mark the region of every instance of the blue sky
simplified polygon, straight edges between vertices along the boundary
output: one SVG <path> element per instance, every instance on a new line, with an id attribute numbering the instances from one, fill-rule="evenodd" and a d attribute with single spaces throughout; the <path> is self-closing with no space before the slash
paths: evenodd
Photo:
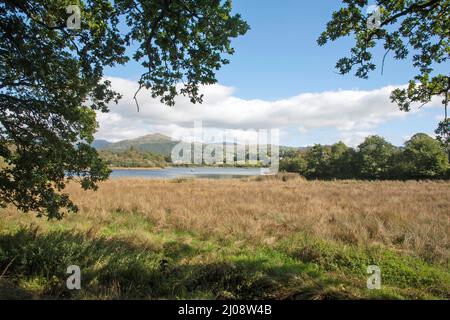
<path id="1" fill-rule="evenodd" d="M 234 0 L 234 11 L 239 12 L 252 28 L 246 35 L 233 41 L 236 52 L 230 59 L 231 63 L 218 72 L 217 76 L 219 85 L 228 88 L 233 88 L 233 92 L 220 97 L 241 99 L 244 103 L 255 101 L 270 102 L 274 103 L 304 94 L 346 91 L 361 91 L 370 92 L 384 87 L 406 84 L 416 73 L 409 61 L 397 61 L 388 55 L 383 76 L 379 69 L 372 73 L 368 80 L 358 79 L 351 74 L 343 76 L 337 74 L 334 65 L 339 58 L 347 55 L 353 43 L 351 39 L 341 39 L 320 48 L 316 43 L 317 38 L 323 30 L 332 13 L 340 7 L 342 1 L 332 0 L 306 1 L 292 0 L 269 1 L 265 0 Z M 343 130 L 339 125 L 326 125 L 327 119 L 323 114 L 323 124 L 303 125 L 303 121 L 311 121 L 298 115 L 298 127 L 294 119 L 282 126 L 282 145 L 308 145 L 316 143 L 332 143 L 342 139 L 351 144 L 359 142 L 365 134 L 380 134 L 397 145 L 402 144 L 406 138 L 417 132 L 432 133 L 443 113 L 442 108 L 429 107 L 409 115 L 386 117 L 369 126 L 357 127 Z M 136 81 L 143 69 L 137 64 L 132 62 L 127 65 L 107 70 L 106 76 Z M 146 124 L 141 118 L 138 123 L 142 128 L 135 131 L 129 128 L 123 128 L 129 133 L 122 137 L 162 128 L 164 123 L 151 121 Z M 380 65 L 383 55 L 382 47 L 375 51 L 375 62 Z M 104 130 L 99 130 L 102 138 L 118 139 L 123 136 L 111 137 Z M 397 110 L 394 105 L 389 106 L 385 105 L 383 110 Z M 264 119 L 256 124 L 264 128 Z M 162 112 L 172 112 L 161 105 Z M 332 103 L 323 107 L 337 108 Z M 208 117 L 209 123 L 216 123 L 214 119 Z M 371 117 L 374 113 L 369 111 L 366 117 Z M 201 109 L 196 109 L 201 120 Z M 272 119 L 267 117 L 267 128 Z M 340 115 L 336 112 L 329 117 L 335 117 Z M 159 108 L 151 104 L 148 108 Z M 208 111 L 208 103 L 203 107 Z M 439 69 L 448 68 L 448 64 Z M 124 117 L 124 112 L 117 113 Z M 356 123 L 358 118 L 352 118 Z M 167 123 L 168 127 L 174 123 Z M 243 129 L 248 129 L 244 124 Z"/>

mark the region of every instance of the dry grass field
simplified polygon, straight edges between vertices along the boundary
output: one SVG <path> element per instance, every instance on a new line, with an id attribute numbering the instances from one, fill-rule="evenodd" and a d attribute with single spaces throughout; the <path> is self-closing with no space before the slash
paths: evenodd
<path id="1" fill-rule="evenodd" d="M 129 179 L 110 180 L 102 184 L 98 192 L 84 192 L 74 185 L 70 185 L 68 191 L 79 206 L 80 213 L 67 215 L 62 221 L 47 221 L 17 212 L 13 207 L 1 210 L 0 218 L 0 289 L 6 297 L 51 298 L 231 298 L 319 299 L 330 298 L 450 298 L 450 276 L 449 270 L 450 244 L 450 182 L 428 181 L 420 182 L 306 181 L 299 177 L 286 175 L 279 177 L 265 177 L 222 180 L 192 179 L 159 180 Z M 70 264 L 80 265 L 83 272 L 83 290 L 75 292 L 64 289 L 65 269 Z M 366 285 L 366 267 L 373 264 L 381 266 L 383 285 L 382 290 L 367 290 Z"/>

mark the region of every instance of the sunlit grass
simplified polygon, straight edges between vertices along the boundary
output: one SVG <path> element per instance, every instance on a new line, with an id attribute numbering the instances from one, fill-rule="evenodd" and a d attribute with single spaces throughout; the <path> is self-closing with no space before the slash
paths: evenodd
<path id="1" fill-rule="evenodd" d="M 153 299 L 209 298 L 230 299 L 293 299 L 412 298 L 449 298 L 450 286 L 448 230 L 449 226 L 450 182 L 307 182 L 302 179 L 290 177 L 235 180 L 179 180 L 112 180 L 103 184 L 98 192 L 81 192 L 74 184 L 68 189 L 82 210 L 77 214 L 68 215 L 61 221 L 48 221 L 18 212 L 13 208 L 3 209 L 0 218 L 0 293 L 1 298 L 34 298 L 103 299 L 126 298 Z M 66 268 L 70 265 L 79 265 L 82 271 L 82 291 L 70 291 L 65 288 Z M 377 264 L 382 270 L 382 290 L 366 289 L 367 265 Z"/>

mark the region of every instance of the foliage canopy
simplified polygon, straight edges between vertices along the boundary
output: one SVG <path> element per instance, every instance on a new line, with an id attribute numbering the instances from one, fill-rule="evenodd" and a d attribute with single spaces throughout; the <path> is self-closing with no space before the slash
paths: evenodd
<path id="1" fill-rule="evenodd" d="M 176 94 L 187 95 L 192 102 L 202 102 L 199 86 L 216 82 L 215 73 L 222 65 L 228 63 L 226 56 L 233 54 L 231 39 L 245 33 L 249 27 L 239 16 L 231 13 L 231 1 L 209 0 L 33 0 L 1 0 L 0 7 L 0 156 L 4 164 L 0 171 L 0 206 L 12 203 L 24 211 L 33 211 L 51 218 L 61 218 L 65 210 L 76 211 L 76 207 L 62 191 L 68 179 L 79 181 L 84 189 L 95 189 L 97 182 L 108 178 L 109 170 L 90 144 L 97 126 L 95 112 L 108 112 L 108 104 L 120 100 L 120 95 L 112 90 L 109 82 L 103 78 L 104 68 L 126 63 L 131 57 L 142 64 L 145 70 L 140 79 L 138 88 L 149 88 L 153 97 L 159 97 L 163 103 L 173 106 Z M 67 29 L 68 14 L 65 7 L 76 4 L 80 8 L 81 29 Z M 126 50 L 136 48 L 132 55 Z"/>
<path id="2" fill-rule="evenodd" d="M 435 72 L 436 67 L 448 61 L 450 54 L 450 0 L 406 0 L 400 1 L 376 0 L 375 12 L 367 11 L 368 0 L 343 0 L 344 6 L 333 14 L 325 30 L 318 39 L 318 45 L 324 45 L 330 41 L 353 35 L 355 39 L 355 44 L 351 51 L 350 56 L 341 58 L 337 63 L 336 67 L 340 74 L 346 74 L 354 70 L 357 77 L 367 79 L 370 73 L 376 69 L 374 61 L 373 50 L 378 44 L 383 46 L 385 52 L 381 67 L 383 72 L 385 59 L 391 52 L 396 60 L 404 60 L 412 57 L 412 63 L 419 73 L 410 81 L 407 87 L 395 89 L 391 95 L 391 99 L 402 111 L 410 111 L 413 105 L 422 106 L 432 101 L 433 97 L 440 97 L 445 110 L 445 115 L 436 132 L 443 143 L 448 149 L 450 156 L 450 123 L 448 118 L 447 109 L 450 96 L 450 75 Z"/>

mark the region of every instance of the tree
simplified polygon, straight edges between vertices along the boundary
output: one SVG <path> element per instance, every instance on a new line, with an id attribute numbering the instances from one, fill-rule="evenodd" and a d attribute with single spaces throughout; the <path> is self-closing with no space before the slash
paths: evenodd
<path id="1" fill-rule="evenodd" d="M 158 97 L 167 105 L 174 105 L 174 97 L 178 94 L 187 95 L 193 103 L 202 102 L 199 86 L 216 83 L 215 72 L 228 61 L 224 56 L 232 54 L 231 39 L 245 33 L 249 28 L 239 15 L 231 15 L 231 1 L 209 0 L 92 0 L 1 0 L 0 5 L 0 67 L 2 71 L 0 77 L 0 158 L 4 164 L 0 169 L 0 205 L 13 204 L 25 212 L 33 211 L 51 218 L 61 218 L 65 211 L 77 211 L 76 207 L 63 192 L 68 179 L 78 181 L 84 189 L 95 189 L 98 182 L 107 178 L 109 173 L 106 165 L 90 145 L 97 127 L 95 112 L 107 112 L 109 103 L 118 102 L 121 96 L 112 90 L 109 82 L 103 79 L 104 68 L 126 63 L 129 59 L 125 51 L 132 43 L 138 46 L 131 58 L 140 62 L 145 70 L 136 89 L 147 88 L 153 97 Z M 68 29 L 66 6 L 76 4 L 80 10 L 81 28 L 77 30 Z M 127 24 L 124 32 L 121 22 Z"/>
<path id="2" fill-rule="evenodd" d="M 448 168 L 446 155 L 439 142 L 427 135 L 422 133 L 418 133 L 405 143 L 405 148 L 403 153 L 405 165 L 408 170 L 407 176 L 415 179 L 434 178 L 444 177 Z"/>
<path id="3" fill-rule="evenodd" d="M 358 177 L 355 175 L 354 160 L 354 149 L 347 147 L 343 142 L 339 142 L 330 146 L 316 145 L 307 151 L 305 155 L 306 167 L 304 175 L 308 178 L 329 179 L 348 179 Z"/>
<path id="4" fill-rule="evenodd" d="M 449 41 L 450 27 L 450 0 L 417 0 L 399 1 L 377 0 L 376 4 L 375 13 L 365 13 L 363 9 L 368 5 L 368 0 L 343 0 L 346 6 L 333 13 L 332 18 L 318 40 L 318 45 L 324 45 L 329 41 L 334 41 L 339 38 L 354 35 L 355 39 L 355 45 L 351 50 L 351 55 L 340 59 L 335 66 L 341 74 L 346 74 L 356 68 L 355 76 L 366 79 L 371 71 L 376 69 L 371 50 L 381 41 L 385 51 L 381 68 L 383 73 L 385 57 L 392 52 L 395 59 L 399 60 L 406 59 L 412 54 L 413 67 L 418 68 L 418 75 L 413 79 L 409 81 L 407 88 L 398 88 L 391 93 L 391 100 L 398 105 L 401 110 L 408 112 L 415 103 L 422 105 L 429 103 L 436 96 L 441 97 L 445 112 L 445 119 L 439 126 L 437 131 L 447 148 L 450 162 L 450 132 L 447 109 L 450 95 L 450 79 L 449 74 L 434 73 L 435 66 L 445 63 L 449 59 L 450 51 Z"/>
<path id="5" fill-rule="evenodd" d="M 436 138 L 447 151 L 448 161 L 450 164 L 450 118 L 448 118 L 446 113 L 444 120 L 439 123 L 438 127 L 435 132 L 436 134 Z"/>
<path id="6" fill-rule="evenodd" d="M 348 147 L 343 142 L 339 142 L 331 146 L 331 157 L 330 161 L 331 173 L 332 177 L 338 179 L 349 179 L 357 177 L 353 163 L 354 163 L 355 153 L 353 149 Z"/>
<path id="7" fill-rule="evenodd" d="M 393 155 L 395 154 L 396 148 L 382 137 L 374 135 L 368 137 L 358 146 L 357 161 L 359 172 L 362 178 L 369 179 L 385 179 L 390 178 L 390 171 L 392 167 L 393 159 Z"/>
<path id="8" fill-rule="evenodd" d="M 324 179 L 328 179 L 332 178 L 331 161 L 331 148 L 327 146 L 323 146 L 318 143 L 306 152 L 305 157 L 307 164 L 305 172 L 305 177 L 309 179 L 312 178 Z"/>
<path id="9" fill-rule="evenodd" d="M 307 165 L 306 160 L 305 160 L 303 155 L 299 153 L 294 154 L 292 153 L 288 153 L 284 158 L 280 160 L 280 171 L 292 172 L 302 174 L 304 174 Z"/>

